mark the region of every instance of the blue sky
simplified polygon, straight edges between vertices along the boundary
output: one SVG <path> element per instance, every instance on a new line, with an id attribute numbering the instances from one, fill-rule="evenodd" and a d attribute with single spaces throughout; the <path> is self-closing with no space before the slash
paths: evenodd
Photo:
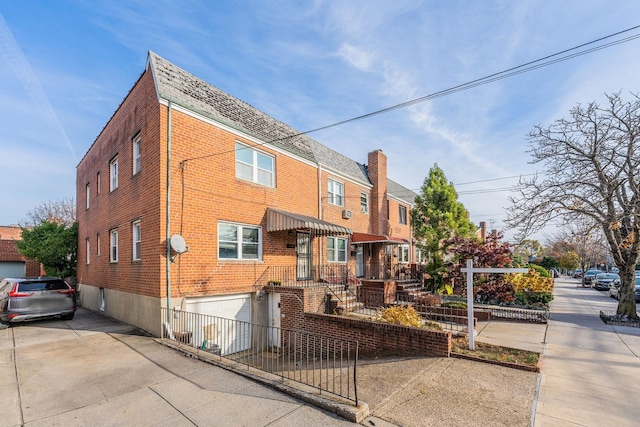
<path id="1" fill-rule="evenodd" d="M 0 161 L 2 165 L 0 225 L 18 224 L 40 203 L 75 196 L 75 167 L 142 72 L 149 50 L 302 132 L 378 110 L 499 72 L 640 24 L 640 2 L 572 0 L 558 2 L 540 1 L 307 1 L 42 1 L 0 1 Z M 517 176 L 535 173 L 538 167 L 529 163 L 526 134 L 537 124 L 547 124 L 566 115 L 578 103 L 602 100 L 606 92 L 639 92 L 640 39 L 381 115 L 310 134 L 312 138 L 364 164 L 369 151 L 381 149 L 388 155 L 388 177 L 418 192 L 430 168 L 437 163 L 455 186 L 474 223 L 484 221 L 502 230 L 509 188 L 517 183 Z"/>

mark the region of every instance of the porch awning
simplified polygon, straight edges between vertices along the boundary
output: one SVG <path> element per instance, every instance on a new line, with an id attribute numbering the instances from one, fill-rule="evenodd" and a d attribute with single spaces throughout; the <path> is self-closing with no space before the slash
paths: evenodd
<path id="1" fill-rule="evenodd" d="M 338 225 L 334 224 L 312 217 L 271 208 L 267 208 L 266 214 L 267 214 L 266 222 L 267 226 L 267 232 L 290 230 L 307 229 L 312 230 L 318 235 L 352 235 L 351 229 Z"/>
<path id="2" fill-rule="evenodd" d="M 374 243 L 397 244 L 404 244 L 408 243 L 408 240 L 395 238 L 393 239 L 385 235 L 370 234 L 366 233 L 362 233 L 354 232 L 351 238 L 351 243 L 355 244 Z"/>

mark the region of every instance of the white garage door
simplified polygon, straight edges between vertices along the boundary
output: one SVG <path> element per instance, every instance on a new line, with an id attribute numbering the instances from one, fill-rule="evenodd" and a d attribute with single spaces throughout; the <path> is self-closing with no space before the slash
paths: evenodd
<path id="1" fill-rule="evenodd" d="M 25 262 L 0 262 L 0 279 L 8 277 L 24 277 L 26 273 L 25 266 Z"/>
<path id="2" fill-rule="evenodd" d="M 221 350 L 223 355 L 250 349 L 251 339 L 251 294 L 236 294 L 223 296 L 192 298 L 188 298 L 186 302 L 186 311 L 214 316 L 224 319 L 217 320 L 214 326 L 208 324 L 203 326 L 203 331 L 194 331 L 194 343 L 200 343 L 209 340 L 214 340 Z M 215 331 L 205 336 L 205 329 Z"/>

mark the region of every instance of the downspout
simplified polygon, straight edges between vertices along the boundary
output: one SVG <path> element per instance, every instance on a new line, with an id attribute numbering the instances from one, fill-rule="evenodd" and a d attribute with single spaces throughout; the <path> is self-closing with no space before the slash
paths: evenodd
<path id="1" fill-rule="evenodd" d="M 172 133 L 171 122 L 172 103 L 169 101 L 168 106 L 167 139 L 167 157 L 166 208 L 166 280 L 167 296 L 166 300 L 167 308 L 167 322 L 171 322 L 171 243 L 170 234 L 171 230 L 170 225 L 170 205 L 171 183 L 171 137 Z"/>
<path id="2" fill-rule="evenodd" d="M 318 217 L 321 221 L 323 219 L 322 200 L 322 168 L 320 164 L 318 164 L 318 177 L 317 181 L 318 191 Z M 318 265 L 322 265 L 322 252 L 319 241 L 317 250 L 318 256 Z"/>

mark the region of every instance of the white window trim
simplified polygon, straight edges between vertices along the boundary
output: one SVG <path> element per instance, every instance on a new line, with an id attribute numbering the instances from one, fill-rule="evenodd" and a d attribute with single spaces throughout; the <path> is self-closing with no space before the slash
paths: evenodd
<path id="1" fill-rule="evenodd" d="M 344 198 L 345 188 L 344 183 L 329 178 L 327 188 L 328 200 L 329 204 L 330 204 L 342 207 L 344 206 Z M 335 192 L 336 187 L 341 189 L 341 193 L 339 194 Z M 340 204 L 335 202 L 338 195 L 340 199 Z M 331 190 L 333 186 L 333 191 Z"/>
<path id="2" fill-rule="evenodd" d="M 140 136 L 136 136 L 133 140 L 132 145 L 132 175 L 138 174 L 141 170 L 141 140 Z"/>
<path id="3" fill-rule="evenodd" d="M 90 183 L 87 183 L 86 188 L 86 209 L 88 210 L 90 207 L 90 198 L 91 188 Z"/>
<path id="4" fill-rule="evenodd" d="M 399 223 L 405 225 L 409 222 L 408 221 L 407 215 L 408 215 L 407 211 L 407 207 L 403 205 L 399 205 L 399 211 L 398 209 L 399 217 Z"/>
<path id="5" fill-rule="evenodd" d="M 97 194 L 100 194 L 101 190 L 101 176 L 100 172 L 97 172 L 96 177 L 97 183 L 96 181 L 96 186 Z"/>
<path id="6" fill-rule="evenodd" d="M 276 174 L 275 169 L 275 157 L 267 153 L 255 149 L 255 148 L 236 142 L 236 151 L 243 150 L 247 150 L 251 152 L 252 156 L 252 162 L 251 164 L 238 160 L 237 155 L 235 161 L 236 162 L 246 166 L 250 166 L 252 170 L 252 177 L 250 182 L 268 187 L 275 188 L 275 178 Z M 258 155 L 262 155 L 271 159 L 272 163 L 272 170 L 261 169 L 258 165 Z M 271 182 L 269 185 L 259 181 L 259 171 L 263 171 L 269 173 L 271 177 Z M 246 180 L 245 178 L 238 176 L 237 171 L 235 176 L 239 179 Z"/>
<path id="7" fill-rule="evenodd" d="M 254 261 L 262 261 L 262 250 L 263 246 L 262 227 L 253 225 L 220 221 L 218 224 L 218 237 L 217 241 L 218 245 L 217 256 L 219 261 L 239 262 Z M 220 225 L 230 226 L 234 226 L 237 228 L 239 239 L 236 243 L 238 257 L 234 258 L 226 258 L 220 257 Z M 258 251 L 257 258 L 242 258 L 242 231 L 245 228 L 258 230 Z"/>
<path id="8" fill-rule="evenodd" d="M 361 191 L 360 196 L 360 212 L 363 213 L 368 214 L 370 209 L 369 197 L 369 193 L 365 192 L 366 191 Z M 362 198 L 367 199 L 365 200 L 365 204 L 363 207 L 362 202 Z"/>
<path id="9" fill-rule="evenodd" d="M 346 238 L 343 238 L 331 236 L 327 238 L 327 262 L 332 263 L 340 263 L 345 264 L 348 260 L 348 242 Z M 334 255 L 333 259 L 329 255 L 329 241 L 333 241 Z M 339 248 L 338 242 L 343 240 L 344 244 L 344 251 L 341 251 L 337 248 Z M 340 260 L 339 253 L 344 252 L 344 260 Z"/>
<path id="10" fill-rule="evenodd" d="M 109 252 L 110 262 L 117 263 L 119 258 L 119 251 L 118 242 L 119 238 L 118 233 L 118 229 L 111 229 L 109 235 L 110 233 L 110 242 L 109 246 L 110 250 Z"/>
<path id="11" fill-rule="evenodd" d="M 118 159 L 116 156 L 115 158 L 111 160 L 109 164 L 110 166 L 109 170 L 110 172 L 109 177 L 110 187 L 110 191 L 113 191 L 118 188 L 119 183 L 118 180 L 118 174 L 119 164 Z"/>
<path id="12" fill-rule="evenodd" d="M 100 233 L 97 233 L 96 238 L 96 256 L 100 257 L 99 256 L 101 255 L 100 248 Z"/>
<path id="13" fill-rule="evenodd" d="M 141 258 L 141 229 L 140 220 L 132 222 L 132 257 L 133 261 L 139 261 Z"/>
<path id="14" fill-rule="evenodd" d="M 398 262 L 404 264 L 408 264 L 409 262 L 409 246 L 408 244 L 404 244 L 398 246 L 399 251 Z M 406 259 L 405 257 L 406 254 Z"/>
<path id="15" fill-rule="evenodd" d="M 86 238 L 86 265 L 89 265 L 90 263 L 90 252 L 91 254 L 90 247 L 90 239 L 88 238 Z"/>

